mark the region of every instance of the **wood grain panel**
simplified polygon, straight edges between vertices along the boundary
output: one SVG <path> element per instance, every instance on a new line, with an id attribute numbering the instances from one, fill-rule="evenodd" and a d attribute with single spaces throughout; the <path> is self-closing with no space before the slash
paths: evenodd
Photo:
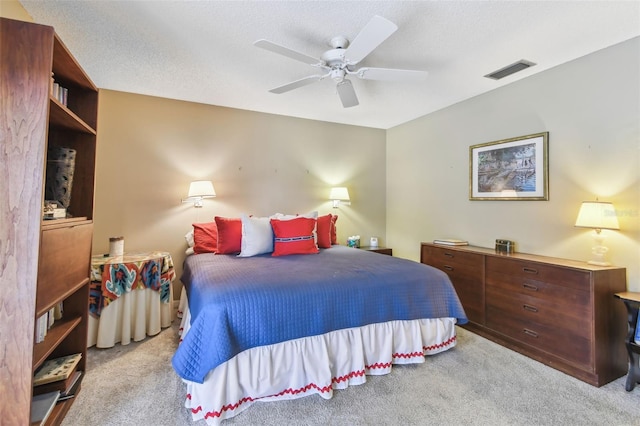
<path id="1" fill-rule="evenodd" d="M 2 113 L 0 117 L 0 249 L 0 286 L 2 290 L 0 302 L 0 373 L 0 417 L 2 424 L 19 425 L 29 424 L 30 416 L 34 323 L 33 308 L 35 301 L 40 228 L 39 224 L 42 213 L 43 170 L 49 96 L 49 83 L 53 51 L 53 28 L 0 18 L 0 100 Z"/>

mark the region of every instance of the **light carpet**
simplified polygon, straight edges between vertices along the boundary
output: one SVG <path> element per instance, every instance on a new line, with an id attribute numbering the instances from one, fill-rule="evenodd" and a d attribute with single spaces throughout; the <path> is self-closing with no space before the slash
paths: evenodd
<path id="1" fill-rule="evenodd" d="M 326 400 L 316 395 L 291 401 L 257 403 L 235 418 L 225 421 L 223 425 L 525 425 L 640 425 L 640 386 L 630 393 L 625 391 L 623 377 L 600 388 L 596 388 L 458 327 L 458 345 L 449 351 L 426 358 L 424 365 L 394 366 L 391 374 L 384 376 L 369 376 L 365 384 L 334 392 L 332 400 Z M 87 372 L 82 384 L 82 389 L 64 421 L 63 426 L 88 425 L 205 425 L 203 421 L 193 423 L 184 405 L 185 387 L 172 368 L 170 361 L 177 344 L 177 320 L 173 326 L 143 341 L 109 349 L 89 348 Z"/>

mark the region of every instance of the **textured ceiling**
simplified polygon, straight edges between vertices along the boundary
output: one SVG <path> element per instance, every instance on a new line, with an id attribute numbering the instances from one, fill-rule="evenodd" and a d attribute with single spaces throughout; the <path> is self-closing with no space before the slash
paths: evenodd
<path id="1" fill-rule="evenodd" d="M 36 22 L 53 26 L 82 66 L 100 88 L 297 117 L 386 129 L 601 49 L 640 35 L 640 1 L 258 1 L 20 1 L 23 6 Z M 314 57 L 329 49 L 328 40 L 341 34 L 352 40 L 374 15 L 380 15 L 395 23 L 400 28 L 359 65 L 376 67 L 427 70 L 430 76 L 424 81 L 416 83 L 352 80 L 360 102 L 356 107 L 343 109 L 335 90 L 335 82 L 328 79 L 282 94 L 268 93 L 270 89 L 315 73 L 311 66 L 253 46 L 253 42 L 263 38 Z M 536 66 L 498 81 L 488 79 L 482 76 L 521 59 L 534 61 Z"/>

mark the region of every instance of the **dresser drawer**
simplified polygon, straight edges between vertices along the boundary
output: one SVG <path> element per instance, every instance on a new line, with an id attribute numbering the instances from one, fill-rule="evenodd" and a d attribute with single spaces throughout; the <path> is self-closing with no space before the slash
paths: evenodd
<path id="1" fill-rule="evenodd" d="M 504 273 L 495 272 L 487 273 L 486 280 L 487 291 L 490 290 L 495 293 L 507 293 L 515 295 L 521 295 L 537 299 L 542 302 L 557 304 L 559 308 L 565 311 L 580 311 L 580 315 L 591 306 L 591 294 L 587 288 L 578 290 L 571 286 L 558 285 L 521 276 L 511 276 Z"/>
<path id="2" fill-rule="evenodd" d="M 534 280 L 540 282 L 553 283 L 561 286 L 573 288 L 577 290 L 590 291 L 589 273 L 558 266 L 547 264 L 507 258 L 502 258 L 494 256 L 488 256 L 486 260 L 486 270 L 488 278 L 495 273 L 511 276 L 515 280 L 521 280 L 520 282 L 527 280 Z"/>
<path id="3" fill-rule="evenodd" d="M 38 283 L 36 297 L 37 312 L 64 298 L 77 289 L 82 282 L 89 279 L 93 225 L 91 221 L 80 221 L 67 226 L 53 226 L 43 228 L 41 239 L 38 272 Z"/>
<path id="4" fill-rule="evenodd" d="M 548 301 L 539 299 L 526 294 L 514 293 L 505 293 L 494 287 L 486 287 L 486 309 L 496 314 L 486 318 L 487 327 L 498 328 L 503 316 L 510 316 L 521 320 L 546 326 L 553 330 L 555 334 L 578 336 L 585 339 L 591 339 L 590 325 L 592 321 L 591 312 L 588 306 L 571 310 L 565 309 L 561 300 Z"/>
<path id="5" fill-rule="evenodd" d="M 476 274 L 481 274 L 484 256 L 480 255 L 480 254 L 448 249 L 444 247 L 422 246 L 422 251 L 421 255 L 422 259 L 428 261 L 422 263 L 428 263 L 441 269 L 441 266 L 447 264 L 455 264 L 461 268 L 464 268 L 474 272 Z"/>
<path id="6" fill-rule="evenodd" d="M 422 263 L 430 265 L 447 273 L 458 295 L 468 317 L 470 321 L 482 324 L 484 323 L 484 287 L 483 283 L 484 263 L 484 259 L 482 255 L 436 247 L 426 246 L 422 246 L 422 250 L 421 257 Z"/>
<path id="7" fill-rule="evenodd" d="M 486 312 L 487 322 L 491 324 L 492 329 L 509 337 L 530 346 L 544 351 L 564 359 L 572 363 L 587 366 L 591 365 L 592 361 L 591 343 L 590 339 L 582 337 L 563 329 L 530 321 L 519 315 L 513 315 L 494 306 L 487 306 Z"/>

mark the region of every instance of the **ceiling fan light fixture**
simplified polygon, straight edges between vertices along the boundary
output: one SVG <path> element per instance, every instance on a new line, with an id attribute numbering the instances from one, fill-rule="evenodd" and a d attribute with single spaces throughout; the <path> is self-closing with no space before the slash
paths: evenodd
<path id="1" fill-rule="evenodd" d="M 345 77 L 345 70 L 341 69 L 332 69 L 330 72 L 330 77 L 335 81 L 339 83 L 343 82 L 343 81 Z"/>

